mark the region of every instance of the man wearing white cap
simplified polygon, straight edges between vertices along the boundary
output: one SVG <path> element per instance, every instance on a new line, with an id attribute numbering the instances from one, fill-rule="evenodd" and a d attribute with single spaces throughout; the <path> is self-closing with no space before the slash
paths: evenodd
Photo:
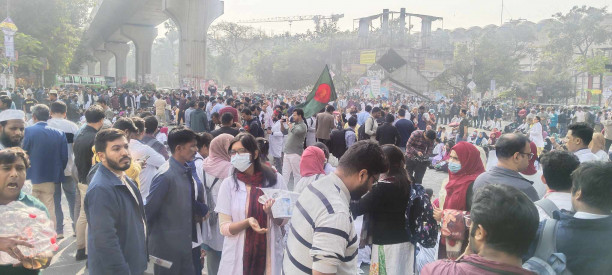
<path id="1" fill-rule="evenodd" d="M 4 111 L 0 112 L 0 150 L 11 147 L 20 147 L 24 137 L 25 119 L 25 114 L 22 110 L 18 110 L 9 109 Z"/>

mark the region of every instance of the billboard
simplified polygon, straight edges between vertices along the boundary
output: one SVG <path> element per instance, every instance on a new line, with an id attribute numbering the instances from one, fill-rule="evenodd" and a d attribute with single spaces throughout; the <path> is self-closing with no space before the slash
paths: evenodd
<path id="1" fill-rule="evenodd" d="M 360 64 L 365 64 L 369 65 L 370 64 L 374 64 L 376 61 L 376 50 L 364 50 L 360 52 Z"/>

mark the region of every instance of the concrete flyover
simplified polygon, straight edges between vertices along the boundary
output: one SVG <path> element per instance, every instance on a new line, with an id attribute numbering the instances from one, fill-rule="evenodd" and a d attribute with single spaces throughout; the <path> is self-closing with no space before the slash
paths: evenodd
<path id="1" fill-rule="evenodd" d="M 100 75 L 109 76 L 108 64 L 111 58 L 115 57 L 117 83 L 123 83 L 127 82 L 126 59 L 129 49 L 127 43 L 133 42 L 136 50 L 136 81 L 141 84 L 151 82 L 151 53 L 152 45 L 158 33 L 157 26 L 169 19 L 173 20 L 179 31 L 179 82 L 183 88 L 203 89 L 205 80 L 206 66 L 206 34 L 209 26 L 217 18 L 223 14 L 224 2 L 219 0 L 98 0 L 92 12 L 92 20 L 85 33 L 84 41 L 97 61 L 100 62 Z M 95 73 L 96 62 L 87 62 L 89 74 Z"/>

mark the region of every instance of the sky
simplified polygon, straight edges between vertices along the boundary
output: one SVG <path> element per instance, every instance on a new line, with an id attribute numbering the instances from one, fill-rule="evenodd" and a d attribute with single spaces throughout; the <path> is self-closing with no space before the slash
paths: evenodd
<path id="1" fill-rule="evenodd" d="M 403 6 L 408 13 L 422 14 L 443 17 L 444 21 L 437 21 L 432 24 L 432 30 L 440 28 L 451 29 L 460 27 L 467 28 L 474 26 L 485 26 L 491 24 L 500 25 L 502 0 L 416 0 L 410 1 L 388 0 L 225 0 L 225 13 L 214 22 L 225 21 L 236 22 L 240 20 L 307 15 L 319 15 L 344 14 L 344 18 L 337 22 L 341 30 L 353 29 L 353 19 L 381 13 L 384 8 L 399 12 Z M 525 19 L 536 22 L 543 19 L 551 18 L 552 14 L 559 12 L 567 13 L 574 5 L 586 5 L 600 8 L 612 4 L 609 0 L 504 0 L 503 22 L 513 19 Z M 289 22 L 269 23 L 248 24 L 256 28 L 264 30 L 268 34 L 273 33 L 278 34 L 289 31 Z M 292 22 L 291 33 L 303 32 L 309 29 L 314 30 L 314 24 L 311 20 L 301 22 Z M 417 30 L 420 25 L 413 22 Z M 359 24 L 355 23 L 355 28 Z"/>

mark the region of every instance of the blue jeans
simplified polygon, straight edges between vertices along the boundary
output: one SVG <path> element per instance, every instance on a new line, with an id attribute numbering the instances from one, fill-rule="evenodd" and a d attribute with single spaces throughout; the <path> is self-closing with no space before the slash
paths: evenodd
<path id="1" fill-rule="evenodd" d="M 68 201 L 69 206 L 70 218 L 71 216 L 73 231 L 75 227 L 74 209 L 75 209 L 76 183 L 73 177 L 69 176 L 64 176 L 63 182 L 59 184 L 55 184 L 54 201 L 55 206 L 56 224 L 56 232 L 59 234 L 63 234 L 63 223 L 64 217 L 63 212 L 61 206 L 61 195 L 63 190 Z"/>

